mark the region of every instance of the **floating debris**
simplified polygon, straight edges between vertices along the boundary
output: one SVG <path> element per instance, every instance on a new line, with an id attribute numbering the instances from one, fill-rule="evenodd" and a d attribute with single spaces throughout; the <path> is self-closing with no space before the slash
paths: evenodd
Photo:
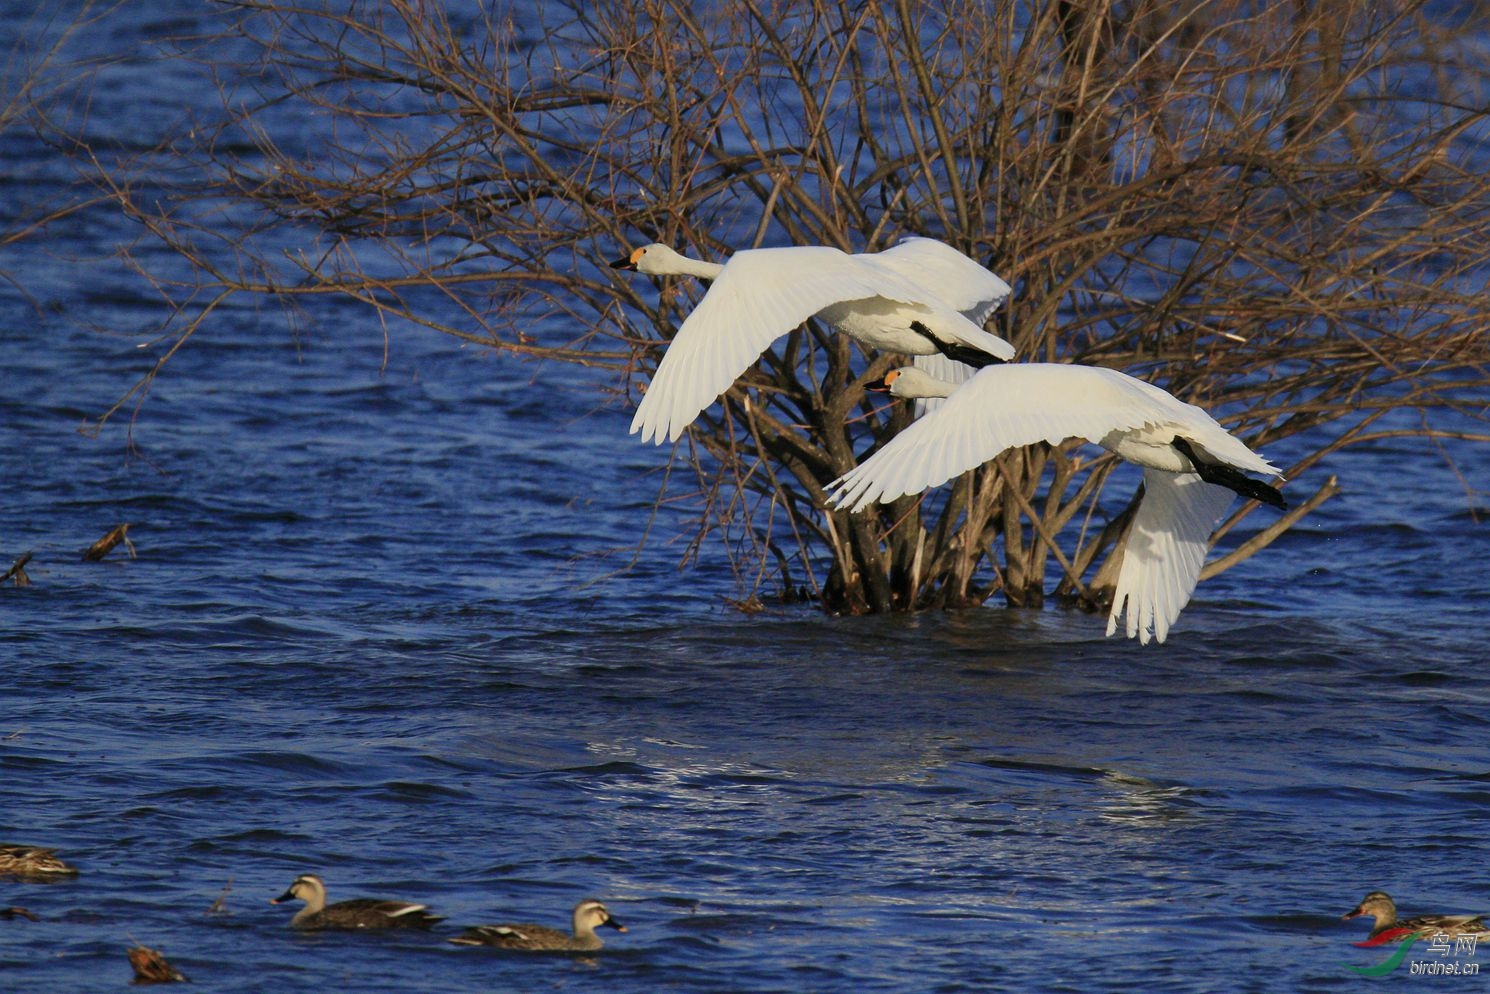
<path id="1" fill-rule="evenodd" d="M 188 978 L 169 964 L 159 952 L 139 944 L 126 951 L 135 975 L 134 983 L 185 982 Z"/>
<path id="2" fill-rule="evenodd" d="M 31 585 L 31 581 L 24 568 L 33 557 L 32 551 L 27 551 L 13 561 L 9 569 L 0 579 L 0 585 L 12 581 L 16 587 L 25 587 Z"/>
<path id="3" fill-rule="evenodd" d="M 0 909 L 0 918 L 8 920 L 12 920 L 20 918 L 35 922 L 40 920 L 38 916 L 24 908 L 14 906 Z"/>
<path id="4" fill-rule="evenodd" d="M 233 881 L 230 877 L 218 896 L 206 911 L 207 915 L 229 914 L 226 907 L 227 896 L 231 892 Z"/>
<path id="5" fill-rule="evenodd" d="M 83 561 L 99 561 L 122 542 L 128 550 L 131 559 L 136 558 L 136 550 L 126 533 L 130 526 L 127 522 L 116 526 L 91 546 L 82 556 Z"/>

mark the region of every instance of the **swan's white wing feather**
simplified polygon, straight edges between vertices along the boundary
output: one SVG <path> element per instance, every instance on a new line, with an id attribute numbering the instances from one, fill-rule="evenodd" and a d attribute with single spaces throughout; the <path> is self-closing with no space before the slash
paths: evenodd
<path id="1" fill-rule="evenodd" d="M 922 320 L 943 339 L 964 343 L 1003 361 L 1011 360 L 1017 353 L 1011 344 L 983 328 L 983 319 L 973 320 L 971 313 L 988 314 L 994 308 L 981 297 L 987 288 L 970 292 L 964 288 L 959 294 L 956 281 L 944 271 L 933 270 L 923 274 L 918 267 L 894 255 L 902 245 L 879 253 L 856 255 L 852 259 L 874 274 L 872 278 L 879 295 L 890 300 L 912 305 L 923 314 Z M 1007 284 L 949 247 L 937 242 L 930 242 L 978 273 L 997 281 L 1007 296 Z M 960 307 L 954 301 L 973 304 L 971 311 Z M 943 293 L 952 293 L 950 300 Z"/>
<path id="2" fill-rule="evenodd" d="M 834 483 L 830 502 L 855 511 L 938 485 L 989 460 L 1007 449 L 1043 441 L 1054 444 L 1075 436 L 1096 442 L 1111 432 L 1169 421 L 1170 405 L 1156 403 L 1148 392 L 1130 389 L 1127 377 L 1102 368 L 1059 364 L 1020 364 L 984 367 L 936 410 L 900 433 L 866 461 Z"/>
<path id="3" fill-rule="evenodd" d="M 1229 489 L 1206 483 L 1194 474 L 1145 469 L 1144 494 L 1127 537 L 1107 629 L 1109 637 L 1116 631 L 1119 616 L 1126 612 L 1126 634 L 1147 645 L 1151 638 L 1161 643 L 1195 589 L 1206 555 L 1211 534 L 1235 496 Z"/>
<path id="4" fill-rule="evenodd" d="M 1274 476 L 1281 475 L 1278 468 L 1211 419 L 1203 428 L 1188 435 L 1218 461 L 1242 470 Z"/>
<path id="5" fill-rule="evenodd" d="M 879 271 L 865 266 L 855 258 L 832 248 L 807 246 L 740 251 L 731 257 L 669 345 L 634 416 L 631 433 L 641 432 L 644 441 L 675 441 L 700 412 L 724 392 L 773 342 L 831 304 L 880 296 L 914 302 L 914 287 L 886 286 Z"/>
<path id="6" fill-rule="evenodd" d="M 1213 456 L 1217 461 L 1228 464 L 1242 470 L 1273 475 L 1280 474 L 1277 468 L 1214 420 L 1204 409 L 1180 400 L 1162 389 L 1146 381 L 1109 371 L 1109 375 L 1122 375 L 1126 386 L 1134 392 L 1146 395 L 1154 404 L 1166 406 L 1171 411 L 1169 421 L 1184 426 L 1183 434 Z"/>
<path id="7" fill-rule="evenodd" d="M 669 345 L 634 416 L 631 433 L 641 432 L 645 441 L 675 441 L 702 410 L 716 399 L 775 341 L 827 305 L 842 299 L 844 294 L 873 294 L 874 289 L 843 278 L 845 254 L 831 248 L 804 247 L 740 252 L 731 257 Z"/>
<path id="8" fill-rule="evenodd" d="M 981 326 L 1011 292 L 1010 286 L 1002 279 L 961 252 L 935 239 L 912 236 L 872 257 Z"/>

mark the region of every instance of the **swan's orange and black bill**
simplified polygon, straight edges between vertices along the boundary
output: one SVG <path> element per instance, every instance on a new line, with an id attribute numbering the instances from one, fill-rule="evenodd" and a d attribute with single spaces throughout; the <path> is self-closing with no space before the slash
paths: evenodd
<path id="1" fill-rule="evenodd" d="M 610 266 L 617 269 L 635 271 L 641 258 L 645 252 L 645 247 L 635 249 L 626 257 L 611 262 Z"/>

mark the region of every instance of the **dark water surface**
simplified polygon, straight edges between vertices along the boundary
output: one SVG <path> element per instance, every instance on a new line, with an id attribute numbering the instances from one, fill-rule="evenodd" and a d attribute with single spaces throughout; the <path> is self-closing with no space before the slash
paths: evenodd
<path id="1" fill-rule="evenodd" d="M 0 991 L 67 992 L 123 989 L 132 940 L 160 949 L 203 990 L 570 991 L 1354 991 L 1382 952 L 1352 948 L 1367 927 L 1338 917 L 1379 886 L 1413 911 L 1490 911 L 1484 868 L 1490 783 L 1490 686 L 1485 663 L 1490 528 L 1481 514 L 1490 453 L 1455 445 L 1460 478 L 1435 450 L 1407 440 L 1334 458 L 1345 491 L 1269 551 L 1202 586 L 1165 646 L 1103 639 L 1101 618 L 1056 609 L 840 620 L 798 608 L 745 617 L 724 605 L 736 586 L 718 557 L 679 574 L 671 521 L 627 573 L 663 458 L 625 435 L 630 412 L 598 407 L 596 382 L 565 368 L 524 365 L 416 332 L 396 332 L 388 345 L 358 311 L 329 312 L 296 341 L 272 310 L 230 309 L 175 364 L 132 428 L 140 453 L 127 452 L 124 423 L 91 440 L 73 429 L 108 405 L 151 361 L 138 344 L 158 315 L 80 261 L 122 234 L 77 222 L 0 257 L 36 301 L 0 287 L 0 561 L 33 549 L 32 588 L 0 590 L 0 840 L 55 845 L 83 870 L 77 880 L 47 886 L 0 880 L 0 906 L 23 905 L 43 920 L 0 921 Z M 322 873 L 334 899 L 373 894 L 423 900 L 450 919 L 435 935 L 296 935 L 269 900 L 302 871 Z M 514 958 L 444 943 L 457 925 L 524 919 L 563 925 L 575 900 L 598 895 L 630 929 L 589 960 Z M 85 565 L 78 552 L 123 520 L 139 552 Z M 1385 986 L 1457 981 L 1408 977 L 1404 966 Z M 40 166 L 6 181 L 46 186 Z"/>

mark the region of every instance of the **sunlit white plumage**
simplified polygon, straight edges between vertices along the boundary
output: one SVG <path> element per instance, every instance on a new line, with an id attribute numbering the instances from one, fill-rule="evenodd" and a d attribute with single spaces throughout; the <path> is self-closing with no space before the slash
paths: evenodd
<path id="1" fill-rule="evenodd" d="M 1152 637 L 1161 643 L 1197 584 L 1212 530 L 1233 499 L 1233 490 L 1284 507 L 1274 488 L 1242 476 L 1239 470 L 1276 475 L 1277 469 L 1225 430 L 1203 410 L 1141 380 L 1111 369 L 1079 365 L 1034 363 L 984 368 L 958 388 L 909 367 L 894 371 L 886 378 L 891 393 L 900 397 L 946 396 L 946 403 L 899 434 L 866 461 L 834 483 L 830 502 L 853 511 L 922 491 L 976 467 L 1010 448 L 1041 442 L 1056 444 L 1070 438 L 1085 438 L 1144 468 L 1145 493 L 1130 529 L 1106 633 L 1112 635 L 1126 606 L 1126 634 L 1146 644 Z M 1182 447 L 1194 453 L 1204 474 L 1226 481 L 1220 484 L 1204 481 Z"/>
<path id="2" fill-rule="evenodd" d="M 775 341 L 814 316 L 869 347 L 902 354 L 943 358 L 945 351 L 977 364 L 1012 359 L 1015 350 L 1006 341 L 984 330 L 982 324 L 1011 290 L 1003 280 L 951 247 L 932 239 L 910 238 L 881 253 L 850 255 L 832 247 L 803 246 L 740 251 L 722 265 L 686 258 L 663 244 L 644 245 L 611 265 L 654 275 L 693 275 L 713 283 L 671 342 L 635 414 L 631 430 L 651 442 L 673 441 Z M 960 374 L 953 368 L 937 362 L 937 373 L 951 380 Z"/>

